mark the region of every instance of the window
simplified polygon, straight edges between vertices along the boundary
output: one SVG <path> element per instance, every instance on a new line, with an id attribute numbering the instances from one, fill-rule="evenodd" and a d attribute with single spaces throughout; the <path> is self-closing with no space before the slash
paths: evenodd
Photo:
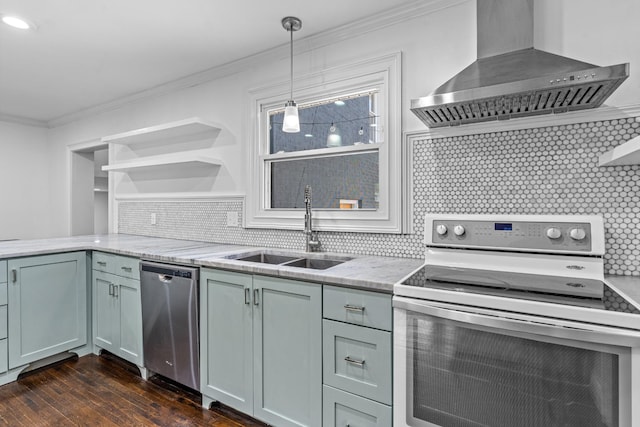
<path id="1" fill-rule="evenodd" d="M 400 54 L 385 57 L 331 70 L 301 79 L 295 83 L 294 97 L 298 103 L 301 128 L 300 133 L 285 133 L 281 130 L 287 91 L 286 85 L 253 91 L 251 104 L 256 130 L 252 147 L 252 181 L 247 201 L 247 227 L 298 229 L 303 227 L 304 205 L 304 187 L 309 184 L 312 188 L 312 201 L 315 230 L 400 233 L 400 165 L 399 80 Z"/>
<path id="2" fill-rule="evenodd" d="M 376 111 L 377 92 L 364 92 L 299 107 L 301 133 L 286 133 L 282 131 L 283 110 L 269 111 L 269 155 L 265 157 L 267 172 L 270 176 L 268 208 L 275 209 L 299 208 L 303 206 L 303 187 L 309 184 L 313 190 L 313 208 L 318 209 L 378 209 L 379 167 L 378 144 L 382 142 L 377 127 L 379 117 Z"/>

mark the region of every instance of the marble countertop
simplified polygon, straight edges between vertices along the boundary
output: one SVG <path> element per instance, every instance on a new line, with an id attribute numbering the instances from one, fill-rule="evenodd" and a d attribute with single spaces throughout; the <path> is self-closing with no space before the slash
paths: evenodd
<path id="1" fill-rule="evenodd" d="M 389 293 L 393 293 L 393 284 L 420 266 L 424 261 L 419 259 L 324 253 L 313 253 L 313 257 L 342 259 L 350 258 L 343 263 L 325 270 L 318 270 L 239 261 L 232 258 L 240 254 L 262 250 L 285 253 L 304 257 L 310 255 L 302 251 L 298 251 L 226 244 L 221 244 L 120 234 L 108 234 L 45 239 L 21 240 L 0 242 L 0 259 L 39 255 L 50 253 L 83 250 L 96 250 L 157 261 L 177 264 L 219 268 L 255 274 L 263 274 L 285 278 L 325 283 Z"/>
<path id="2" fill-rule="evenodd" d="M 620 295 L 632 304 L 640 311 L 640 276 L 627 276 L 605 275 L 605 283 Z"/>

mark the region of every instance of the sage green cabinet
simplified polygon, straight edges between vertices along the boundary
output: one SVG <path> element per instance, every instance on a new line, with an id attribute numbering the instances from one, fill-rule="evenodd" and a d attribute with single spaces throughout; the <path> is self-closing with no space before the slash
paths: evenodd
<path id="1" fill-rule="evenodd" d="M 360 290 L 325 285 L 323 291 L 323 381 L 324 385 L 323 406 L 323 427 L 347 426 L 390 426 L 392 417 L 392 299 L 391 295 Z"/>
<path id="2" fill-rule="evenodd" d="M 9 278 L 7 287 L 8 303 L 8 330 L 9 368 L 13 369 L 50 356 L 82 346 L 87 343 L 87 311 L 86 256 L 85 252 L 72 252 L 49 255 L 11 259 L 7 263 Z"/>
<path id="3" fill-rule="evenodd" d="M 322 415 L 322 300 L 322 288 L 319 284 L 262 276 L 207 269 L 201 271 L 201 380 L 204 406 L 208 407 L 212 400 L 217 400 L 267 423 L 279 426 L 320 426 Z"/>
<path id="4" fill-rule="evenodd" d="M 0 375 L 8 370 L 8 360 L 7 337 L 8 332 L 7 303 L 7 261 L 0 261 Z"/>
<path id="5" fill-rule="evenodd" d="M 242 412 L 249 414 L 253 414 L 253 308 L 251 302 L 251 295 L 253 288 L 253 279 L 251 275 L 231 272 L 201 269 L 200 283 L 201 303 L 201 390 L 203 394 L 203 403 L 206 396 L 224 403 Z"/>
<path id="6" fill-rule="evenodd" d="M 107 273 L 94 271 L 93 276 L 93 338 L 94 345 L 110 352 L 139 366 L 143 366 L 142 351 L 142 328 L 140 290 L 140 284 L 139 280 L 130 279 Z"/>

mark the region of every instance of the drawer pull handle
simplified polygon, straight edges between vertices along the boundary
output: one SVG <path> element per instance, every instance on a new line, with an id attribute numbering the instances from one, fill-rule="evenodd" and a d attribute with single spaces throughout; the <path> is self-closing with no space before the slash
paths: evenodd
<path id="1" fill-rule="evenodd" d="M 15 269 L 11 269 L 11 281 L 12 283 L 16 283 L 17 281 L 17 270 Z"/>
<path id="2" fill-rule="evenodd" d="M 97 261 L 97 264 L 101 266 L 106 266 L 107 264 L 106 262 L 102 261 Z"/>
<path id="3" fill-rule="evenodd" d="M 254 305 L 257 306 L 259 305 L 259 297 L 260 299 L 259 291 L 260 293 L 259 289 L 254 289 Z"/>
<path id="4" fill-rule="evenodd" d="M 363 306 L 359 306 L 348 304 L 347 304 L 343 307 L 348 311 L 364 313 L 365 309 L 365 307 Z"/>
<path id="5" fill-rule="evenodd" d="M 354 359 L 349 356 L 348 356 L 343 359 L 348 363 L 349 363 L 357 365 L 361 367 L 363 367 L 365 363 L 365 360 L 362 360 Z"/>
<path id="6" fill-rule="evenodd" d="M 109 295 L 112 296 L 114 295 L 114 285 L 111 283 L 109 283 Z"/>
<path id="7" fill-rule="evenodd" d="M 244 290 L 245 294 L 245 303 L 246 305 L 250 305 L 250 290 L 249 288 L 245 288 Z"/>
<path id="8" fill-rule="evenodd" d="M 131 269 L 133 268 L 129 267 L 122 266 L 121 269 L 127 272 L 131 272 L 133 270 Z"/>

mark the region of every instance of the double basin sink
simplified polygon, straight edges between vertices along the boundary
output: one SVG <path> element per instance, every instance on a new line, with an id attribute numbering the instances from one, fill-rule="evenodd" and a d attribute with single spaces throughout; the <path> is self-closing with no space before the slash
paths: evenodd
<path id="1" fill-rule="evenodd" d="M 240 261 L 255 263 L 267 264 L 290 267 L 319 270 L 324 270 L 341 264 L 352 259 L 347 257 L 341 257 L 325 258 L 321 255 L 314 256 L 310 255 L 292 254 L 286 254 L 274 251 L 261 250 L 230 256 L 228 258 Z"/>

